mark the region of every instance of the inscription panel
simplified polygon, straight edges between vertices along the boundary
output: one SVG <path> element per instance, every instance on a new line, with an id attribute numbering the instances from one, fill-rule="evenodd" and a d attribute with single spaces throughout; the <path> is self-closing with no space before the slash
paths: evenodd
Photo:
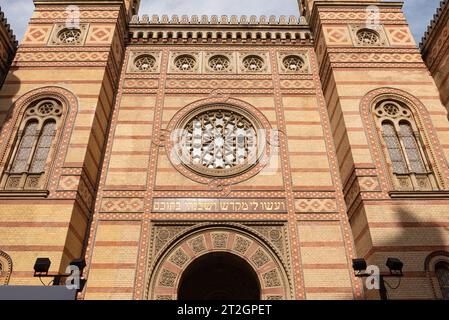
<path id="1" fill-rule="evenodd" d="M 178 212 L 182 213 L 199 212 L 269 212 L 286 213 L 286 203 L 284 199 L 186 199 L 166 199 L 157 198 L 153 200 L 153 212 L 164 213 L 169 213 Z"/>

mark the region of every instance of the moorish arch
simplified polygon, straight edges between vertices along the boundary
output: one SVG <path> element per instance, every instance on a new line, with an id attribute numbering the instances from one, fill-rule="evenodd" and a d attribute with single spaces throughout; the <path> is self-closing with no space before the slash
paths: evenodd
<path id="1" fill-rule="evenodd" d="M 191 281 L 185 279 L 192 273 L 202 269 L 201 264 L 213 266 L 220 260 L 224 266 L 246 273 L 250 278 L 252 273 L 258 287 L 259 300 L 289 300 L 294 298 L 293 290 L 286 267 L 276 249 L 265 240 L 263 236 L 246 228 L 231 224 L 222 225 L 204 225 L 193 230 L 187 231 L 169 244 L 165 248 L 149 269 L 149 281 L 146 295 L 149 300 L 175 300 L 179 298 L 180 290 L 185 283 Z M 221 288 L 214 288 L 213 292 L 222 292 Z M 254 286 L 254 282 L 247 282 L 248 285 Z"/>

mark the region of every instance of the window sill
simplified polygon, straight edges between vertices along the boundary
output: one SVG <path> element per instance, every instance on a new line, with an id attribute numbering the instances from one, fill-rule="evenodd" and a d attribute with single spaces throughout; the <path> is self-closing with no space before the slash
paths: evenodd
<path id="1" fill-rule="evenodd" d="M 49 194 L 49 190 L 0 190 L 0 198 L 4 199 L 7 198 L 15 199 L 20 198 L 47 198 Z"/>
<path id="2" fill-rule="evenodd" d="M 399 199 L 404 198 L 425 199 L 449 199 L 449 191 L 390 191 L 389 194 L 391 198 L 397 198 Z"/>

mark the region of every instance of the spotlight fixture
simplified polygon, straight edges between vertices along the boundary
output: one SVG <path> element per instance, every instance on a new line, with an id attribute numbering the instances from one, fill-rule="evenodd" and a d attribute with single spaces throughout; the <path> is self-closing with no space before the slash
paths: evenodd
<path id="1" fill-rule="evenodd" d="M 78 267 L 78 269 L 79 269 L 81 273 L 86 266 L 86 263 L 84 258 L 79 258 L 81 259 L 77 259 L 70 262 L 70 265 Z"/>
<path id="2" fill-rule="evenodd" d="M 392 275 L 398 275 L 402 276 L 403 275 L 402 271 L 403 267 L 403 262 L 400 260 L 396 258 L 388 258 L 386 262 L 386 266 L 389 268 L 391 276 Z"/>
<path id="3" fill-rule="evenodd" d="M 42 274 L 47 274 L 49 270 L 51 263 L 50 259 L 48 258 L 37 258 L 34 265 L 34 269 L 35 273 Z"/>
<path id="4" fill-rule="evenodd" d="M 367 266 L 365 259 L 361 258 L 362 259 L 358 258 L 360 259 L 353 259 L 352 262 L 353 262 L 352 266 L 356 273 L 361 273 L 366 270 Z"/>

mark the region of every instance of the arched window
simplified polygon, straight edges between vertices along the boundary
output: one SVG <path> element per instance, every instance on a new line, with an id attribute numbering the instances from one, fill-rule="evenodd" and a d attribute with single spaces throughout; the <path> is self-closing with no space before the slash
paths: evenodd
<path id="1" fill-rule="evenodd" d="M 32 104 L 26 110 L 16 138 L 16 142 L 11 151 L 10 157 L 2 178 L 1 187 L 7 190 L 25 190 L 42 189 L 45 184 L 45 174 L 49 166 L 49 162 L 56 139 L 57 130 L 63 110 L 62 105 L 57 101 L 49 99 L 45 99 Z"/>
<path id="2" fill-rule="evenodd" d="M 3 251 L 0 250 L 0 285 L 7 285 L 9 281 L 12 270 L 12 261 L 9 255 Z"/>
<path id="3" fill-rule="evenodd" d="M 389 121 L 384 121 L 382 124 L 382 133 L 383 139 L 388 151 L 391 160 L 394 173 L 403 174 L 407 173 L 407 165 L 404 157 L 399 139 L 395 128 L 393 123 Z"/>
<path id="4" fill-rule="evenodd" d="M 425 150 L 421 141 L 421 134 L 417 126 L 413 115 L 409 107 L 405 104 L 399 101 L 389 99 L 378 102 L 374 107 L 374 114 L 379 128 L 386 159 L 394 178 L 395 189 L 404 190 L 420 190 L 425 191 L 438 189 L 435 177 L 429 162 L 426 156 Z"/>
<path id="5" fill-rule="evenodd" d="M 441 291 L 444 300 L 449 300 L 449 263 L 442 261 L 438 262 L 435 266 L 435 272 Z"/>

